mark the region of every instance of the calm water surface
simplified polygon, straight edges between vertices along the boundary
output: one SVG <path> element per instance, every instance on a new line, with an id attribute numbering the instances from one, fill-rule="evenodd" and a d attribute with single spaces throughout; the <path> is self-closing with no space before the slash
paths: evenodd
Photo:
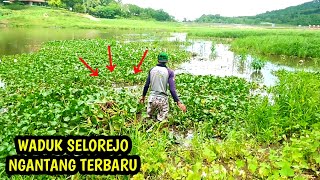
<path id="1" fill-rule="evenodd" d="M 123 35 L 130 33 L 126 30 L 103 30 L 81 29 L 64 29 L 42 28 L 0 28 L 0 57 L 4 55 L 12 55 L 16 54 L 33 52 L 37 51 L 40 47 L 42 43 L 49 41 L 56 40 L 62 40 L 85 39 L 101 38 L 104 39 L 113 39 L 121 37 Z M 132 34 L 131 37 L 134 38 L 137 36 L 144 36 L 139 32 L 136 34 Z"/>

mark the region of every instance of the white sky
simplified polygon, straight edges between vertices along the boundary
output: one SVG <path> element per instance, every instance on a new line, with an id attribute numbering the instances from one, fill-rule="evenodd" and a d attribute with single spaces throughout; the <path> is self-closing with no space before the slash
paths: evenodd
<path id="1" fill-rule="evenodd" d="M 171 15 L 176 17 L 176 19 L 181 20 L 186 17 L 189 20 L 193 20 L 199 17 L 204 14 L 219 14 L 223 16 L 249 16 L 254 15 L 268 11 L 286 8 L 286 7 L 298 5 L 303 3 L 313 1 L 311 0 L 197 0 L 193 1 L 187 0 L 121 0 L 125 4 L 135 4 L 141 7 L 145 8 L 150 7 L 154 9 L 163 9 Z"/>

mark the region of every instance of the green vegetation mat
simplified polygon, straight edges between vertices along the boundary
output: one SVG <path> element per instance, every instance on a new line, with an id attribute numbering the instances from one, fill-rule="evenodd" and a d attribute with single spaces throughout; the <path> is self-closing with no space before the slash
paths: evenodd
<path id="1" fill-rule="evenodd" d="M 56 179 L 142 179 L 146 178 L 157 179 L 178 179 L 183 177 L 187 179 L 235 179 L 239 178 L 256 179 L 284 179 L 293 177 L 297 179 L 306 179 L 319 176 L 320 161 L 319 156 L 320 149 L 319 98 L 320 74 L 303 72 L 295 73 L 279 72 L 280 82 L 276 87 L 269 89 L 276 95 L 273 104 L 266 98 L 250 95 L 250 91 L 257 86 L 235 77 L 194 76 L 187 74 L 180 74 L 176 76 L 177 89 L 182 101 L 188 106 L 188 112 L 184 114 L 170 101 L 171 112 L 168 123 L 157 123 L 144 120 L 146 107 L 137 103 L 142 91 L 141 86 L 136 89 L 117 88 L 131 85 L 143 85 L 149 68 L 156 64 L 156 55 L 165 47 L 171 58 L 169 67 L 174 67 L 190 58 L 190 54 L 179 47 L 184 43 L 172 42 L 124 42 L 97 40 L 52 41 L 44 44 L 40 51 L 35 53 L 1 57 L 0 78 L 5 84 L 5 88 L 0 88 L 0 106 L 9 110 L 0 114 L 2 132 L 0 136 L 1 141 L 0 152 L 1 161 L 0 178 L 7 179 L 4 168 L 4 158 L 15 153 L 13 138 L 18 135 L 129 135 L 133 142 L 132 154 L 138 154 L 142 160 L 141 172 L 134 176 L 96 176 L 90 175 L 56 176 Z M 133 74 L 133 66 L 138 63 L 147 46 L 150 51 L 142 67 L 143 72 L 137 75 Z M 111 73 L 104 67 L 108 63 L 107 47 L 110 43 L 114 61 L 117 66 L 115 72 Z M 99 68 L 99 77 L 89 77 L 90 73 L 79 60 L 78 56 L 82 57 L 94 68 Z M 184 134 L 188 131 L 193 130 L 193 140 L 183 139 L 177 145 L 177 136 L 171 133 L 172 129 L 177 134 Z M 39 179 L 52 178 L 48 176 L 16 176 L 10 179 Z M 154 129 L 149 129 L 152 124 Z"/>

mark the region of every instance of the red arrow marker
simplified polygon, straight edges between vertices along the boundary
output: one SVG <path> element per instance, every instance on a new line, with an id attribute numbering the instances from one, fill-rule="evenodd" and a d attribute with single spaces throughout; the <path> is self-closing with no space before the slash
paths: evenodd
<path id="1" fill-rule="evenodd" d="M 139 66 L 134 66 L 134 73 L 136 74 L 142 72 L 142 70 L 140 68 L 148 52 L 148 51 L 147 49 L 144 53 L 144 54 L 138 65 Z"/>
<path id="2" fill-rule="evenodd" d="M 98 69 L 97 67 L 95 71 L 80 57 L 79 56 L 80 61 L 93 73 L 89 75 L 92 76 L 98 76 Z"/>
<path id="3" fill-rule="evenodd" d="M 108 47 L 109 62 L 110 65 L 108 66 L 107 64 L 106 68 L 107 68 L 111 71 L 109 72 L 113 72 L 116 66 L 117 65 L 112 65 L 112 58 L 110 44 Z"/>

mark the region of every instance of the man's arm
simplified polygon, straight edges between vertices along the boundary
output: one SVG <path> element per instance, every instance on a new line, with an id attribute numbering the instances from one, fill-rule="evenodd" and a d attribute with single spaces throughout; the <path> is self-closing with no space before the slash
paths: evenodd
<path id="1" fill-rule="evenodd" d="M 184 112 L 188 111 L 187 110 L 185 105 L 181 103 L 177 95 L 176 90 L 174 79 L 174 73 L 173 71 L 169 69 L 169 80 L 168 82 L 170 87 L 170 91 L 172 96 L 174 100 L 182 111 Z"/>
<path id="2" fill-rule="evenodd" d="M 178 103 L 180 101 L 178 96 L 177 96 L 175 84 L 174 80 L 174 76 L 175 76 L 173 71 L 171 70 L 169 70 L 169 79 L 168 81 L 170 89 L 170 92 L 174 100 L 174 102 Z"/>

